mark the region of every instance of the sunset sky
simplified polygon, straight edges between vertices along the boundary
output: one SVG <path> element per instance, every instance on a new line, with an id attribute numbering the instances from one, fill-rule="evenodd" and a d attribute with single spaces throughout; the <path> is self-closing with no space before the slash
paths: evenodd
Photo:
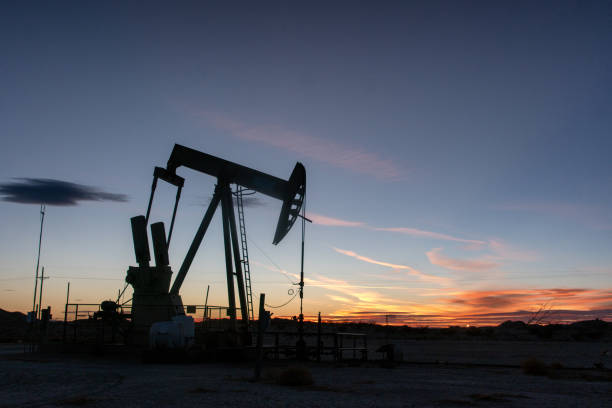
<path id="1" fill-rule="evenodd" d="M 52 306 L 54 318 L 62 318 L 68 280 L 73 302 L 94 303 L 117 296 L 129 265 L 135 265 L 129 217 L 145 213 L 154 166 L 164 166 L 175 142 L 287 179 L 297 160 L 307 167 L 307 214 L 313 221 L 306 229 L 304 311 L 311 316 L 320 311 L 326 318 L 384 322 L 387 314 L 393 323 L 419 325 L 491 324 L 527 318 L 542 306 L 552 311 L 550 321 L 563 322 L 599 318 L 612 321 L 612 3 L 606 1 L 410 2 L 104 2 L 4 2 L 0 9 L 0 309 L 26 311 L 31 309 L 40 221 L 39 206 L 23 195 L 25 190 L 46 194 L 62 186 L 67 201 L 47 206 L 41 260 L 46 272 L 44 303 Z M 254 299 L 263 291 L 270 306 L 285 303 L 299 276 L 300 229 L 298 224 L 277 247 L 271 244 L 281 203 L 258 193 L 245 210 Z M 219 210 L 182 288 L 184 304 L 203 304 L 206 287 L 210 285 L 209 304 L 227 305 L 222 235 Z M 177 172 L 186 179 L 170 250 L 171 266 L 177 272 L 214 189 L 215 178 L 182 168 Z M 175 189 L 160 183 L 151 220 L 170 222 Z M 291 316 L 300 312 L 297 300 L 273 311 L 276 316 Z"/>

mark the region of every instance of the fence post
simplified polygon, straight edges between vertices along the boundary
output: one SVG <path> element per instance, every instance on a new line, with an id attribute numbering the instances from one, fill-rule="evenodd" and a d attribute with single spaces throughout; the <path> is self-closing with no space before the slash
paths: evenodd
<path id="1" fill-rule="evenodd" d="M 257 343 L 256 348 L 257 352 L 257 356 L 254 375 L 254 380 L 257 381 L 260 379 L 262 366 L 263 356 L 263 337 L 265 329 L 266 324 L 267 316 L 265 309 L 265 293 L 261 293 L 260 296 L 259 312 L 258 329 Z"/>
<path id="2" fill-rule="evenodd" d="M 63 334 L 62 341 L 64 343 L 66 342 L 67 328 L 67 318 L 68 308 L 69 298 L 70 286 L 70 282 L 68 282 L 67 285 L 67 293 L 65 309 L 64 318 Z"/>
<path id="3" fill-rule="evenodd" d="M 318 312 L 317 333 L 317 361 L 321 361 L 321 347 L 322 349 L 321 338 L 322 325 L 321 316 L 321 312 Z"/>

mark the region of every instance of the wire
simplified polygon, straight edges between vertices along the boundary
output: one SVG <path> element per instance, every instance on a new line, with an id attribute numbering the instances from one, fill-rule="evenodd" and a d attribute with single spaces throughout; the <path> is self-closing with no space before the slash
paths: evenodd
<path id="1" fill-rule="evenodd" d="M 287 305 L 292 301 L 298 296 L 300 292 L 298 291 L 296 291 L 294 295 L 286 302 L 280 305 L 276 306 L 270 305 L 266 303 L 265 306 L 272 308 L 279 308 L 283 307 Z"/>
<path id="2" fill-rule="evenodd" d="M 247 240 L 251 243 L 268 259 L 289 282 L 293 285 L 298 285 L 298 283 L 292 281 L 289 277 L 286 272 L 284 272 L 282 268 L 271 259 L 251 238 L 247 236 Z"/>

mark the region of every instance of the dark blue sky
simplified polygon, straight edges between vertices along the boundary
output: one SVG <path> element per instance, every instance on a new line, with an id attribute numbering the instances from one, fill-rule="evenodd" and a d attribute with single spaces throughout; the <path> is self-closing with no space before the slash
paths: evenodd
<path id="1" fill-rule="evenodd" d="M 92 261 L 105 265 L 99 274 L 120 280 L 131 259 L 128 217 L 144 211 L 153 165 L 164 165 L 175 141 L 286 178 L 297 159 L 305 163 L 309 176 L 308 211 L 323 217 L 310 230 L 311 271 L 328 278 L 354 283 L 356 273 L 392 279 L 400 269 L 372 263 L 334 250 L 339 249 L 388 264 L 409 266 L 424 275 L 442 277 L 463 290 L 564 287 L 573 288 L 610 287 L 612 226 L 612 3 L 603 1 L 557 2 L 350 2 L 259 3 L 47 2 L 4 2 L 0 16 L 0 132 L 4 146 L 0 153 L 0 182 L 9 183 L 13 177 L 52 178 L 129 196 L 129 203 L 104 202 L 50 208 L 47 261 L 50 269 L 74 268 L 71 277 Z M 2 259 L 10 259 L 0 272 L 6 278 L 30 276 L 36 223 L 36 206 L 1 203 Z M 184 207 L 178 222 L 174 266 L 179 262 L 214 181 L 188 172 L 194 181 L 186 187 Z M 266 246 L 270 240 L 278 204 L 273 202 L 253 211 L 252 238 Z M 431 308 L 447 305 L 444 295 L 431 304 L 413 294 L 368 290 L 396 308 L 407 308 L 406 299 Z M 211 238 L 210 251 L 198 258 L 201 270 L 221 270 L 220 243 Z M 328 289 L 318 288 L 312 306 L 332 312 L 344 310 Z M 265 246 L 283 268 L 296 272 L 296 252 Z M 409 273 L 404 286 L 436 285 L 435 281 Z M 280 275 L 261 268 L 269 282 Z M 377 306 L 362 296 L 363 310 Z M 201 272 L 196 297 L 207 278 Z"/>

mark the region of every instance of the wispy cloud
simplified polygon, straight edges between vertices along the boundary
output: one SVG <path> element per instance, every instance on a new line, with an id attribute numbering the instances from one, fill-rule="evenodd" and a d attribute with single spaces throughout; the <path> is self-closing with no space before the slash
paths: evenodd
<path id="1" fill-rule="evenodd" d="M 348 227 L 365 227 L 365 223 L 359 222 L 349 221 L 336 218 L 329 217 L 322 215 L 314 213 L 307 213 L 307 218 L 313 221 L 314 224 L 327 226 Z"/>
<path id="2" fill-rule="evenodd" d="M 532 261 L 537 259 L 538 255 L 535 251 L 518 248 L 503 241 L 499 239 L 493 239 L 488 242 L 488 247 L 495 256 L 500 259 L 510 259 L 516 261 Z"/>
<path id="3" fill-rule="evenodd" d="M 407 265 L 390 263 L 373 259 L 356 253 L 352 251 L 336 248 L 332 248 L 337 252 L 344 255 L 352 257 L 361 261 L 393 269 L 394 270 L 404 270 L 423 281 L 430 282 L 447 285 L 450 284 L 450 280 L 446 278 L 430 275 L 424 273 L 414 268 Z"/>
<path id="4" fill-rule="evenodd" d="M 487 271 L 495 268 L 499 266 L 498 264 L 487 259 L 459 259 L 447 257 L 441 253 L 442 248 L 434 248 L 426 253 L 427 256 L 430 262 L 434 265 L 440 266 L 444 268 L 458 271 L 477 272 Z"/>
<path id="5" fill-rule="evenodd" d="M 306 157 L 354 172 L 371 175 L 383 179 L 397 180 L 403 177 L 405 172 L 392 160 L 358 147 L 343 145 L 339 143 L 292 129 L 289 129 L 277 124 L 263 125 L 250 124 L 221 113 L 208 111 L 194 113 L 216 128 L 227 132 L 232 136 L 239 139 L 254 142 L 263 143 L 278 148 L 290 151 Z"/>
<path id="6" fill-rule="evenodd" d="M 486 241 L 462 238 L 442 233 L 407 227 L 377 227 L 371 226 L 364 222 L 358 221 L 351 221 L 327 216 L 315 213 L 308 213 L 308 217 L 316 224 L 326 226 L 363 228 L 368 230 L 392 232 L 423 238 L 450 241 L 464 243 L 480 247 L 488 244 Z"/>
<path id="7" fill-rule="evenodd" d="M 476 240 L 461 238 L 441 233 L 440 233 L 412 228 L 402 227 L 393 227 L 383 228 L 375 227 L 374 230 L 381 231 L 395 232 L 418 237 L 429 238 L 433 239 L 451 241 L 479 245 L 485 245 L 488 243 L 480 240 Z"/>
<path id="8" fill-rule="evenodd" d="M 35 178 L 18 178 L 13 182 L 0 184 L 0 194 L 3 201 L 25 204 L 42 204 L 58 206 L 73 206 L 82 201 L 108 201 L 123 202 L 127 201 L 127 195 L 104 192 L 94 187 L 55 179 Z"/>

